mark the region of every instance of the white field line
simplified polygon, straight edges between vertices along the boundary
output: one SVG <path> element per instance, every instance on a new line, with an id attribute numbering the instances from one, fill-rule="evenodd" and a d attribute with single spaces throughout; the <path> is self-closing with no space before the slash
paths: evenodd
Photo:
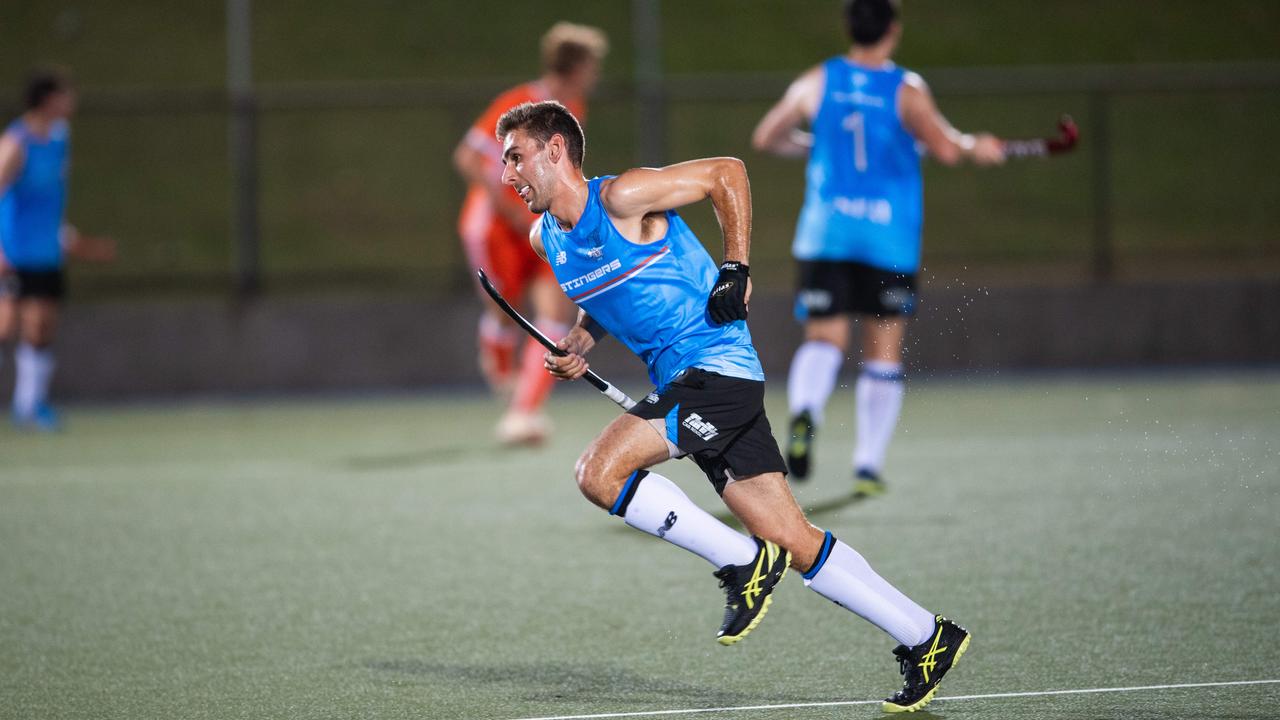
<path id="1" fill-rule="evenodd" d="M 802 703 L 647 711 L 551 716 L 532 718 L 521 718 L 515 720 L 595 720 L 613 718 L 647 717 L 699 714 L 704 713 L 809 708 L 879 704 L 882 700 L 854 700 Z M 1126 687 L 1095 688 L 999 693 L 936 697 L 934 702 L 940 702 L 1025 697 L 1130 692 L 1177 689 L 1280 684 L 1280 679 L 1170 684 Z"/>

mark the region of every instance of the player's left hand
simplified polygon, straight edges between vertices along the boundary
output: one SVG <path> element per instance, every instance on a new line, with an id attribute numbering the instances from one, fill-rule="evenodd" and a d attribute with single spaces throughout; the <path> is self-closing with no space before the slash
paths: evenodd
<path id="1" fill-rule="evenodd" d="M 117 243 L 112 237 L 84 235 L 76 233 L 65 242 L 64 249 L 67 255 L 75 260 L 99 263 L 106 263 L 113 262 L 117 256 Z"/>
<path id="2" fill-rule="evenodd" d="M 554 376 L 562 380 L 576 380 L 585 374 L 589 366 L 584 356 L 594 345 L 594 340 L 588 332 L 579 325 L 572 328 L 569 334 L 556 343 L 557 347 L 567 354 L 559 355 L 548 352 L 544 354 L 544 367 Z"/>
<path id="3" fill-rule="evenodd" d="M 721 266 L 718 278 L 708 298 L 707 308 L 712 321 L 717 324 L 724 324 L 739 320 L 746 320 L 748 315 L 748 303 L 751 289 L 748 265 L 735 261 L 726 261 Z"/>

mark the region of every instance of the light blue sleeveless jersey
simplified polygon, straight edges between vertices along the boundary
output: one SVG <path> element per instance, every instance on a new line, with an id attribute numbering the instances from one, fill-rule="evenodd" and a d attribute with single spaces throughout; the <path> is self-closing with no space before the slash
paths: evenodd
<path id="1" fill-rule="evenodd" d="M 920 155 L 915 140 L 902 125 L 897 112 L 897 96 L 907 71 L 891 64 L 875 69 L 861 67 L 840 56 L 825 61 L 825 89 L 812 129 L 814 139 L 807 166 L 806 193 L 792 250 L 799 260 L 859 261 L 889 271 L 912 273 L 919 269 L 923 207 Z"/>
<path id="2" fill-rule="evenodd" d="M 573 230 L 563 231 L 551 213 L 544 213 L 541 223 L 542 244 L 557 279 L 565 293 L 598 323 L 644 361 L 654 384 L 662 388 L 684 370 L 694 367 L 731 377 L 763 381 L 764 375 L 745 321 L 714 325 L 706 310 L 707 298 L 718 277 L 718 266 L 676 211 L 667 211 L 668 231 L 662 240 L 648 244 L 635 244 L 623 237 L 609 219 L 598 195 L 603 178 L 590 179 L 587 206 Z"/>
<path id="3" fill-rule="evenodd" d="M 60 234 L 65 202 L 69 160 L 69 126 L 62 120 L 53 125 L 48 138 L 39 138 L 29 131 L 21 118 L 9 125 L 6 132 L 17 136 L 23 148 L 24 158 L 20 174 L 0 198 L 0 245 L 9 264 L 21 270 L 53 270 L 61 267 L 63 262 Z"/>

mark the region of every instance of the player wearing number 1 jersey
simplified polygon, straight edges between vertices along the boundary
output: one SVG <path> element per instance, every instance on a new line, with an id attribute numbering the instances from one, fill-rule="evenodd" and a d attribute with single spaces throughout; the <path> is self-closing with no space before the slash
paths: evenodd
<path id="1" fill-rule="evenodd" d="M 855 494 L 874 495 L 884 491 L 881 470 L 902 403 L 904 384 L 902 353 L 907 319 L 915 313 L 916 276 L 920 266 L 922 218 L 921 150 L 947 166 L 966 160 L 985 166 L 1004 162 L 1003 142 L 989 134 L 968 135 L 956 131 L 939 112 L 923 79 L 890 61 L 901 34 L 897 0 L 845 0 L 845 20 L 853 44 L 847 53 L 831 58 L 801 75 L 762 120 L 752 136 L 755 149 L 789 157 L 807 157 L 806 192 L 792 250 L 800 265 L 796 315 L 805 325 L 805 340 L 792 359 L 787 394 L 792 415 L 787 459 L 794 480 L 808 476 L 813 439 L 848 348 L 851 314 L 862 318 L 862 369 L 856 384 L 856 444 L 853 460 Z"/>
<path id="2" fill-rule="evenodd" d="M 546 369 L 565 380 L 579 378 L 587 371 L 585 356 L 604 334 L 612 335 L 645 361 L 656 389 L 627 413 L 613 420 L 584 451 L 574 471 L 585 498 L 631 526 L 710 561 L 728 598 L 717 640 L 732 645 L 756 628 L 771 604 L 773 589 L 793 566 L 812 590 L 874 624 L 903 644 L 895 653 L 902 669 L 910 665 L 904 688 L 885 702 L 885 711 L 917 710 L 929 702 L 943 677 L 969 644 L 969 634 L 957 625 L 926 610 L 880 577 L 857 551 L 809 523 L 786 485 L 784 463 L 764 412 L 764 377 L 746 322 L 750 291 L 749 268 L 751 196 L 744 164 L 734 158 L 710 158 L 587 180 L 581 171 L 586 142 L 576 119 L 558 102 L 519 105 L 502 116 L 495 135 L 503 142 L 504 182 L 514 187 L 530 209 L 543 215 L 530 234 L 534 250 L 549 262 L 562 289 L 580 306 L 579 321 L 558 344 L 566 355 L 545 354 Z M 694 504 L 677 485 L 651 469 L 654 465 L 689 454 L 750 535 L 735 530 Z M 723 232 L 724 262 L 718 266 L 677 212 L 678 207 L 709 199 Z M 838 632 L 838 621 L 818 632 Z M 821 672 L 820 662 L 803 672 Z"/>

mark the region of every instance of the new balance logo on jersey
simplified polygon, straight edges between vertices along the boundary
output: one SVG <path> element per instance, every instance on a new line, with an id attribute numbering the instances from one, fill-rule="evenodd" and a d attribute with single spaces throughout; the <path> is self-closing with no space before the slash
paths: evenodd
<path id="1" fill-rule="evenodd" d="M 562 250 L 557 253 L 554 260 L 554 264 L 557 266 L 564 265 L 567 261 L 567 256 L 566 252 Z"/>
<path id="2" fill-rule="evenodd" d="M 668 513 L 662 526 L 658 529 L 657 534 L 659 538 L 664 538 L 668 531 L 670 531 L 679 518 L 674 511 Z"/>
<path id="3" fill-rule="evenodd" d="M 577 277 L 565 282 L 560 283 L 561 288 L 567 293 L 577 289 L 584 285 L 600 278 L 621 268 L 620 260 L 615 259 L 583 275 Z"/>
<path id="4" fill-rule="evenodd" d="M 698 413 L 690 413 L 683 421 L 682 425 L 705 441 L 708 441 L 718 435 L 719 431 L 717 427 L 703 419 Z"/>

